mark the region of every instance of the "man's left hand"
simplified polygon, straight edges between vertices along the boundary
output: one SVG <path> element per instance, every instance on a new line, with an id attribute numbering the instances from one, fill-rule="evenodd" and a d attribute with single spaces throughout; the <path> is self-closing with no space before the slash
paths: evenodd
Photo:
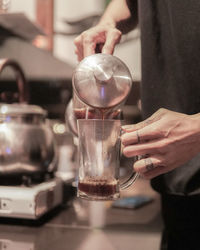
<path id="1" fill-rule="evenodd" d="M 122 144 L 124 145 L 123 154 L 127 157 L 144 156 L 134 164 L 134 170 L 146 178 L 150 179 L 159 175 L 170 171 L 182 165 L 191 159 L 200 152 L 200 114 L 192 115 L 188 115 L 171 111 L 166 109 L 160 109 L 146 120 L 134 125 L 122 126 L 124 133 L 121 137 Z"/>

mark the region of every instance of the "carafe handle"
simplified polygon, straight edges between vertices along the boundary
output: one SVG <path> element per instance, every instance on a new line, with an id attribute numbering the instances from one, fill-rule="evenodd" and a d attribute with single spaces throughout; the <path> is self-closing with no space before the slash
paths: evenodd
<path id="1" fill-rule="evenodd" d="M 1 60 L 0 58 L 0 75 L 5 68 L 5 67 L 9 66 L 14 70 L 17 84 L 18 88 L 19 96 L 19 102 L 22 103 L 28 103 L 29 99 L 28 85 L 27 84 L 24 73 L 20 65 L 14 60 L 6 58 L 2 58 Z"/>
<path id="2" fill-rule="evenodd" d="M 133 184 L 139 176 L 139 174 L 137 173 L 132 173 L 130 177 L 127 179 L 129 180 L 127 180 L 121 184 L 120 185 L 120 189 L 123 190 L 127 188 Z"/>
<path id="3" fill-rule="evenodd" d="M 122 183 L 121 182 L 119 186 L 121 191 L 122 190 L 123 190 L 127 188 L 133 184 L 139 176 L 139 174 L 133 171 L 132 172 L 132 173 L 129 178 Z M 136 161 L 142 158 L 142 156 L 135 156 L 134 159 L 135 157 L 135 161 Z M 122 154 L 122 149 L 121 152 Z"/>

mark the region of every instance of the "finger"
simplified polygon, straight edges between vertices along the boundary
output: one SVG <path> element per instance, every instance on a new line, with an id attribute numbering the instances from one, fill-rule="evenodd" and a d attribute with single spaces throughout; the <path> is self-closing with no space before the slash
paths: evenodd
<path id="1" fill-rule="evenodd" d="M 140 175 L 142 176 L 146 179 L 150 179 L 155 178 L 155 177 L 168 172 L 171 171 L 167 168 L 169 167 L 163 166 L 159 166 L 154 169 L 150 171 L 148 171 Z"/>
<path id="2" fill-rule="evenodd" d="M 83 56 L 85 57 L 95 54 L 96 43 L 91 39 L 87 39 L 89 40 L 84 40 L 83 43 Z"/>
<path id="3" fill-rule="evenodd" d="M 83 58 L 83 54 L 81 53 L 80 52 L 76 47 L 75 52 L 76 56 L 77 54 L 77 60 L 80 62 Z"/>
<path id="4" fill-rule="evenodd" d="M 83 56 L 85 57 L 89 56 L 93 54 L 95 54 L 95 49 L 97 44 L 101 42 L 102 42 L 103 37 L 103 33 L 99 31 L 97 32 L 93 30 L 89 30 L 91 31 L 83 32 L 82 35 L 82 40 L 83 52 Z"/>
<path id="5" fill-rule="evenodd" d="M 134 124 L 122 126 L 122 130 L 126 132 L 130 132 L 138 130 L 143 128 L 151 124 L 156 121 L 156 120 L 152 118 L 149 118 L 145 120 L 136 124 Z"/>
<path id="6" fill-rule="evenodd" d="M 131 145 L 125 146 L 123 149 L 123 154 L 127 157 L 133 157 L 139 155 L 144 155 L 148 154 L 152 155 L 157 154 L 165 154 L 168 149 L 168 143 L 167 139 L 161 139 L 163 140 L 158 139 L 157 140 L 149 141 L 148 142 Z"/>
<path id="7" fill-rule="evenodd" d="M 156 168 L 162 166 L 164 167 L 165 166 L 165 162 L 163 157 L 159 155 L 151 155 L 150 157 L 146 158 L 144 158 L 135 162 L 134 165 L 134 170 L 139 173 L 142 174 L 146 172 L 151 171 Z"/>
<path id="8" fill-rule="evenodd" d="M 140 140 L 139 131 L 137 130 L 138 131 L 127 133 L 125 133 L 121 135 L 121 140 L 122 144 L 126 146 L 129 145 L 135 144 L 140 142 Z"/>
<path id="9" fill-rule="evenodd" d="M 131 132 L 126 132 L 122 134 L 121 138 L 122 144 L 127 145 L 135 144 L 149 141 L 150 140 L 154 140 L 163 137 L 162 133 L 163 132 L 156 128 L 158 128 L 158 123 L 156 122 L 148 126 L 144 127 L 141 129 Z"/>
<path id="10" fill-rule="evenodd" d="M 138 130 L 143 128 L 159 120 L 160 120 L 161 116 L 163 113 L 164 112 L 163 109 L 159 109 L 158 111 L 154 113 L 151 117 L 148 118 L 143 121 L 136 124 L 134 124 L 126 125 L 122 126 L 122 130 L 126 132 L 130 132 Z"/>
<path id="11" fill-rule="evenodd" d="M 81 35 L 79 36 L 74 39 L 74 43 L 76 47 L 75 50 L 76 56 L 77 54 L 78 61 L 81 61 L 83 58 L 83 50 L 82 41 L 82 37 Z"/>
<path id="12" fill-rule="evenodd" d="M 122 130 L 125 132 L 132 132 L 140 129 L 146 126 L 147 124 L 146 125 L 146 120 L 141 122 L 140 122 L 136 124 L 134 124 L 126 125 L 122 126 Z"/>
<path id="13" fill-rule="evenodd" d="M 120 42 L 121 36 L 122 35 L 120 31 L 117 29 L 113 29 L 109 31 L 108 31 L 106 35 L 106 40 L 104 45 L 102 49 L 102 53 L 109 54 L 113 54 L 114 50 L 116 44 Z"/>

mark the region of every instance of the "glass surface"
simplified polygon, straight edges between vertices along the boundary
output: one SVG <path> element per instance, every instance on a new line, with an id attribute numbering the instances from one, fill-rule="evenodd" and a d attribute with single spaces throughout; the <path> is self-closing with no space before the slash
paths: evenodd
<path id="1" fill-rule="evenodd" d="M 79 197 L 88 199 L 93 200 L 111 200 L 116 199 L 120 197 L 119 173 L 120 161 L 120 148 L 121 144 L 120 140 L 121 122 L 120 120 L 86 120 L 82 119 L 78 120 L 79 154 L 79 171 L 78 194 Z M 128 183 L 132 184 L 136 177 L 135 173 L 128 179 Z M 125 184 L 123 182 L 122 186 L 123 188 Z M 126 184 L 126 188 L 130 185 Z"/>

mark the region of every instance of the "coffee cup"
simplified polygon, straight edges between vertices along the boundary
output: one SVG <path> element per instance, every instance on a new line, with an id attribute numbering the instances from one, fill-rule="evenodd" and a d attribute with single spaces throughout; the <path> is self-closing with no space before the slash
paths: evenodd
<path id="1" fill-rule="evenodd" d="M 120 190 L 124 189 L 131 185 L 137 178 L 138 174 L 133 171 L 131 176 L 125 182 L 121 184 L 119 175 L 120 171 L 121 143 L 120 137 L 121 133 L 121 120 L 108 120 L 96 119 L 89 120 L 81 119 L 77 121 L 78 129 L 79 147 L 78 145 L 79 163 L 78 192 L 77 193 L 78 197 L 87 199 L 92 200 L 117 200 L 120 196 Z"/>

